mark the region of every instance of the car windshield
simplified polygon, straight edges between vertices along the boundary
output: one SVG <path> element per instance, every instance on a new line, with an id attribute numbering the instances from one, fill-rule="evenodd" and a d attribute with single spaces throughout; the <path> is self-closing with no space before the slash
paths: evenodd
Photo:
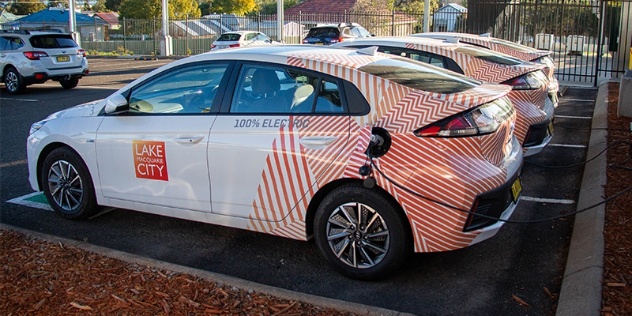
<path id="1" fill-rule="evenodd" d="M 323 28 L 312 28 L 309 32 L 308 36 L 306 37 L 338 37 L 339 33 L 339 29 L 332 27 L 325 27 Z"/>
<path id="2" fill-rule="evenodd" d="M 239 41 L 239 40 L 241 36 L 240 34 L 236 34 L 232 33 L 230 34 L 223 34 L 216 40 L 221 41 Z"/>
<path id="3" fill-rule="evenodd" d="M 519 65 L 523 63 L 518 59 L 505 55 L 486 49 L 475 47 L 459 47 L 454 51 L 466 54 L 473 57 L 479 58 L 486 61 L 498 64 L 507 65 Z"/>
<path id="4" fill-rule="evenodd" d="M 35 48 L 69 48 L 78 47 L 77 43 L 74 41 L 70 35 L 62 34 L 54 34 L 50 35 L 45 35 L 31 36 L 30 41 L 31 45 Z"/>
<path id="5" fill-rule="evenodd" d="M 369 64 L 359 68 L 360 70 L 379 77 L 384 78 L 411 88 L 430 92 L 446 94 L 456 93 L 468 90 L 480 85 L 481 83 L 468 77 L 427 64 L 404 58 L 387 58 Z"/>

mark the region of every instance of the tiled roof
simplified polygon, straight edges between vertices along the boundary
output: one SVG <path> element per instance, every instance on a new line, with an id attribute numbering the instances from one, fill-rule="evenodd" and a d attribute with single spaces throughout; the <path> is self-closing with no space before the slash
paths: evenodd
<path id="1" fill-rule="evenodd" d="M 118 13 L 112 12 L 98 12 L 100 13 L 96 13 L 93 15 L 97 16 L 105 21 L 109 24 L 111 25 L 115 25 L 120 24 L 119 20 L 119 16 Z"/>
<path id="2" fill-rule="evenodd" d="M 338 1 L 324 0 L 308 0 L 290 8 L 284 11 L 284 13 L 292 15 L 302 13 L 313 13 L 332 14 L 336 14 L 345 13 L 345 11 L 349 12 L 353 6 L 357 3 L 357 0 L 342 0 Z"/>

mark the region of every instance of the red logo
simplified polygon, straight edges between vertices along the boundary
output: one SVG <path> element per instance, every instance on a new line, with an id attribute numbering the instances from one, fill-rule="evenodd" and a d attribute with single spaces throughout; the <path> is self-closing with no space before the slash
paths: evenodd
<path id="1" fill-rule="evenodd" d="M 168 176 L 166 159 L 165 144 L 164 142 L 135 140 L 132 142 L 133 148 L 134 160 L 136 177 L 150 179 L 168 181 Z"/>

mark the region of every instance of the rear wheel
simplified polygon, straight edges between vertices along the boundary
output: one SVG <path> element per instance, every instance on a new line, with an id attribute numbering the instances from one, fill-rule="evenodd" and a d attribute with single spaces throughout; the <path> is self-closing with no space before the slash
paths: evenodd
<path id="1" fill-rule="evenodd" d="M 347 277 L 364 280 L 374 280 L 386 277 L 401 265 L 410 252 L 409 229 L 404 217 L 396 204 L 389 199 L 386 193 L 378 189 L 367 189 L 360 183 L 354 183 L 337 188 L 327 195 L 320 205 L 315 216 L 314 229 L 315 241 L 322 255 L 326 257 L 334 269 Z"/>
<path id="2" fill-rule="evenodd" d="M 24 91 L 26 86 L 22 77 L 19 73 L 15 68 L 12 67 L 7 69 L 4 75 L 4 80 L 5 86 L 7 90 L 10 94 L 18 94 Z"/>
<path id="3" fill-rule="evenodd" d="M 73 78 L 69 79 L 63 79 L 59 81 L 61 85 L 64 89 L 70 89 L 74 88 L 78 85 L 79 79 L 77 78 Z"/>
<path id="4" fill-rule="evenodd" d="M 56 213 L 65 218 L 70 219 L 82 219 L 90 217 L 98 211 L 92 180 L 86 165 L 78 155 L 70 149 L 65 147 L 61 147 L 52 151 L 45 159 L 41 169 L 40 178 L 43 188 L 44 193 L 50 205 Z"/>

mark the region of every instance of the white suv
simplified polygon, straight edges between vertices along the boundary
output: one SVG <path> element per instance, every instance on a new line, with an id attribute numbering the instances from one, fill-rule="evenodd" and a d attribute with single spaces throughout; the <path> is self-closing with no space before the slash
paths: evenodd
<path id="1" fill-rule="evenodd" d="M 76 87 L 80 78 L 89 73 L 87 59 L 84 51 L 73 39 L 70 34 L 65 34 L 54 32 L 26 31 L 27 30 L 9 31 L 0 31 L 0 76 L 8 92 L 12 94 L 21 93 L 27 85 L 46 82 L 48 80 L 58 81 L 64 89 L 70 89 Z"/>

